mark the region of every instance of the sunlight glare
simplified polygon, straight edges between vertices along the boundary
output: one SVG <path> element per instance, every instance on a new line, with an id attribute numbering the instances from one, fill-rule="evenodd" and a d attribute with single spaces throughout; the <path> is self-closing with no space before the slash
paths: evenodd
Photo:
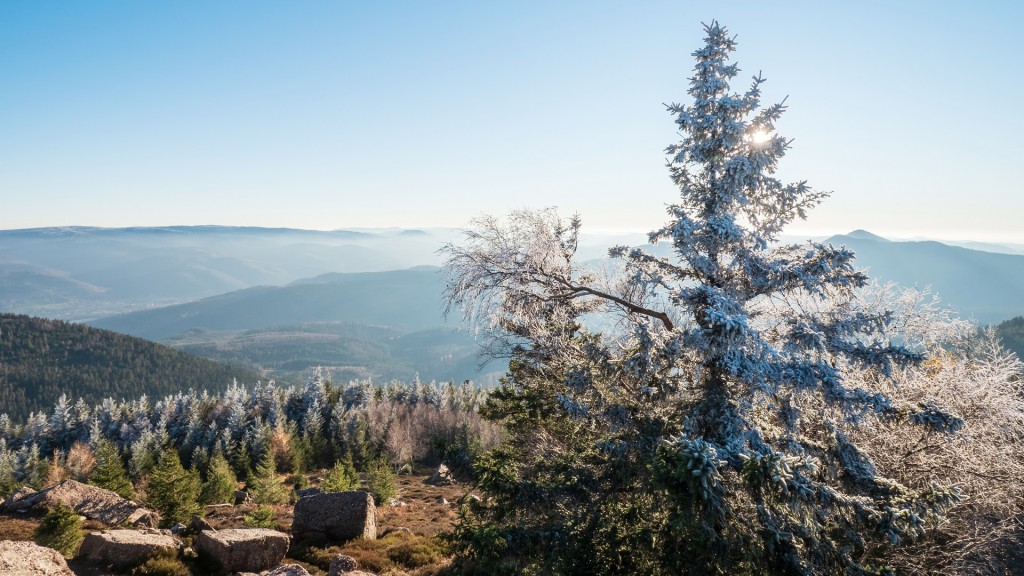
<path id="1" fill-rule="evenodd" d="M 768 141 L 773 137 L 769 131 L 763 129 L 759 129 L 751 133 L 749 137 L 752 144 L 759 145 L 763 144 Z"/>

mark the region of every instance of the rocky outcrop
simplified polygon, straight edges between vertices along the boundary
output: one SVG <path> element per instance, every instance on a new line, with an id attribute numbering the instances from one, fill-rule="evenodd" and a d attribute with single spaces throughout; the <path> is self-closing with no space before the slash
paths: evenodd
<path id="1" fill-rule="evenodd" d="M 27 486 L 18 489 L 18 490 L 3 502 L 3 509 L 10 511 L 19 511 L 20 508 L 19 503 L 23 500 L 37 493 L 37 491 Z"/>
<path id="2" fill-rule="evenodd" d="M 376 509 L 371 495 L 364 491 L 323 493 L 300 498 L 295 505 L 291 531 L 297 541 L 317 541 L 342 542 L 356 538 L 376 539 Z"/>
<path id="3" fill-rule="evenodd" d="M 427 481 L 430 484 L 439 486 L 455 484 L 455 480 L 450 470 L 446 465 L 442 463 L 438 467 Z"/>
<path id="4" fill-rule="evenodd" d="M 107 566 L 112 566 L 120 570 L 131 568 L 142 564 L 150 557 L 157 554 L 166 554 L 177 555 L 184 546 L 178 538 L 161 531 L 149 529 L 150 530 L 108 530 L 87 534 L 83 540 L 76 558 L 91 563 Z"/>
<path id="5" fill-rule="evenodd" d="M 202 531 L 195 536 L 193 545 L 201 559 L 214 562 L 227 572 L 257 572 L 278 566 L 284 558 L 289 546 L 289 537 L 285 534 L 274 530 L 255 528 L 251 529 L 228 529 L 216 531 Z"/>
<path id="6" fill-rule="evenodd" d="M 127 525 L 155 527 L 160 517 L 154 512 L 141 507 L 136 502 L 122 498 L 112 491 L 71 480 L 67 480 L 40 491 L 22 496 L 15 500 L 13 496 L 4 506 L 7 511 L 44 510 L 58 504 L 67 506 L 86 518 L 99 521 L 112 526 Z"/>
<path id="7" fill-rule="evenodd" d="M 336 554 L 331 560 L 329 568 L 329 576 L 339 576 L 342 574 L 350 573 L 358 569 L 358 565 L 355 559 L 349 556 L 341 554 Z"/>
<path id="8" fill-rule="evenodd" d="M 31 542 L 18 542 L 5 540 L 0 542 L 0 574 L 7 576 L 74 576 L 73 572 L 69 569 L 65 560 L 61 554 L 55 550 L 37 545 Z"/>
<path id="9" fill-rule="evenodd" d="M 191 520 L 186 533 L 193 535 L 203 531 L 211 530 L 215 530 L 210 523 L 198 515 L 194 515 Z"/>

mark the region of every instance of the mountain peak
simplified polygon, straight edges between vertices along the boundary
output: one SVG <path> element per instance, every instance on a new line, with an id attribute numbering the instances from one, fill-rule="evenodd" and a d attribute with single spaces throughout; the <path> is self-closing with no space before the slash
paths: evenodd
<path id="1" fill-rule="evenodd" d="M 891 242 L 885 238 L 869 232 L 865 230 L 861 229 L 857 229 L 845 235 L 848 237 L 857 239 L 862 240 L 869 240 L 881 242 Z"/>

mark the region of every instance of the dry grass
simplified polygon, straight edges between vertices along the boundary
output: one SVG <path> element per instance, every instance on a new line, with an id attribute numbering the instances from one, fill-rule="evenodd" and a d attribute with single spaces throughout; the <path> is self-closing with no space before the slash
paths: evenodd
<path id="1" fill-rule="evenodd" d="M 27 517 L 20 515 L 4 514 L 0 516 L 0 539 L 16 541 L 33 541 L 33 533 L 35 529 L 39 524 L 39 518 Z"/>

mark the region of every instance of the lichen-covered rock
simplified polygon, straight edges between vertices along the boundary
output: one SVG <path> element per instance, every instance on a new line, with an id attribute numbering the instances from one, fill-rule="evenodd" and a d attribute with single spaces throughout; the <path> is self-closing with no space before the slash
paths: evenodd
<path id="1" fill-rule="evenodd" d="M 24 500 L 24 499 L 37 493 L 37 491 L 28 486 L 24 486 L 15 492 L 3 502 L 3 509 L 10 511 L 17 511 L 19 508 L 19 503 Z"/>
<path id="2" fill-rule="evenodd" d="M 198 515 L 194 515 L 191 520 L 186 533 L 193 535 L 203 531 L 211 530 L 215 530 L 210 523 Z"/>
<path id="3" fill-rule="evenodd" d="M 376 509 L 371 495 L 364 491 L 349 491 L 347 492 L 333 492 L 307 496 L 299 499 L 295 505 L 291 531 L 297 541 L 320 540 L 331 542 L 342 542 L 357 538 L 376 539 Z"/>
<path id="4" fill-rule="evenodd" d="M 251 529 L 228 529 L 216 531 L 203 531 L 196 534 L 193 545 L 201 558 L 210 560 L 221 566 L 225 572 L 258 572 L 278 566 L 284 558 L 289 546 L 289 538 L 285 533 L 267 529 L 253 528 Z"/>
<path id="5" fill-rule="evenodd" d="M 355 559 L 349 556 L 341 554 L 336 554 L 331 560 L 329 568 L 329 576 L 338 576 L 356 571 L 358 569 L 358 565 Z"/>
<path id="6" fill-rule="evenodd" d="M 123 569 L 134 567 L 143 563 L 150 557 L 156 554 L 178 554 L 184 546 L 177 537 L 156 530 L 106 530 L 85 535 L 76 558 L 91 563 Z"/>
<path id="7" fill-rule="evenodd" d="M 40 546 L 32 542 L 12 541 L 5 540 L 0 542 L 0 574 L 7 576 L 74 576 L 73 572 L 69 569 L 65 560 L 59 552 L 50 548 Z"/>
<path id="8" fill-rule="evenodd" d="M 319 494 L 324 492 L 318 487 L 310 487 L 303 489 L 299 489 L 295 491 L 297 498 L 300 498 L 313 495 Z"/>
<path id="9" fill-rule="evenodd" d="M 269 572 L 265 572 L 262 576 L 310 576 L 310 573 L 306 569 L 299 565 L 295 564 L 286 564 L 277 567 Z"/>
<path id="10" fill-rule="evenodd" d="M 112 526 L 118 526 L 123 524 L 147 526 L 156 526 L 159 516 L 154 512 L 140 507 L 138 503 L 122 498 L 112 491 L 71 480 L 67 480 L 35 493 L 29 494 L 5 504 L 5 508 L 11 511 L 17 511 L 30 509 L 41 511 L 59 504 L 69 507 L 88 519 L 99 521 Z"/>
<path id="11" fill-rule="evenodd" d="M 438 467 L 427 482 L 431 484 L 440 486 L 445 485 L 450 485 L 455 483 L 455 479 L 450 470 L 446 465 L 442 463 Z"/>
<path id="12" fill-rule="evenodd" d="M 384 537 L 395 533 L 412 535 L 414 533 L 409 528 L 403 527 L 389 526 L 380 531 L 379 537 L 383 538 Z"/>

